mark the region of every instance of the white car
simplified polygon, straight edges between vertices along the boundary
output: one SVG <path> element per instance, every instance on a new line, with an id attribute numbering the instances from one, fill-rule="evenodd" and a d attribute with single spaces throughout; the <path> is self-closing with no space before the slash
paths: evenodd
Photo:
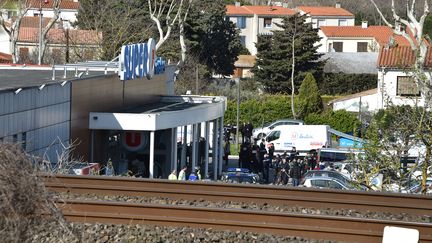
<path id="1" fill-rule="evenodd" d="M 283 125 L 304 125 L 304 123 L 302 120 L 288 119 L 281 119 L 283 120 L 278 120 L 274 122 L 266 124 L 265 124 L 261 127 L 254 129 L 253 128 L 252 137 L 255 138 L 259 138 L 257 139 L 265 138 L 276 126 Z"/>

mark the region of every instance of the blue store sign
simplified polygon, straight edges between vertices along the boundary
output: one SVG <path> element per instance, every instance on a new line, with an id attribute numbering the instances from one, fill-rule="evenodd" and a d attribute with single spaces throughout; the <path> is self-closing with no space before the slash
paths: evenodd
<path id="1" fill-rule="evenodd" d="M 121 53 L 119 59 L 119 74 L 120 80 L 130 80 L 132 79 L 146 77 L 150 79 L 156 74 L 162 74 L 165 70 L 165 61 L 161 58 L 156 57 L 156 43 L 154 39 L 150 38 L 147 43 L 142 43 L 126 45 L 122 46 Z"/>

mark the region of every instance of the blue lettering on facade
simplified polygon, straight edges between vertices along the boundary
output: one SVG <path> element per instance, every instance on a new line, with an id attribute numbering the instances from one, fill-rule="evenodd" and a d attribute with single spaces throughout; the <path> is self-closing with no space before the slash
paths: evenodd
<path id="1" fill-rule="evenodd" d="M 155 41 L 153 39 L 149 39 L 148 43 L 142 43 L 126 45 L 122 47 L 121 52 L 119 59 L 119 74 L 120 80 L 128 80 L 145 77 L 151 79 L 154 74 L 162 74 L 165 70 L 165 60 L 160 57 L 156 57 Z"/>

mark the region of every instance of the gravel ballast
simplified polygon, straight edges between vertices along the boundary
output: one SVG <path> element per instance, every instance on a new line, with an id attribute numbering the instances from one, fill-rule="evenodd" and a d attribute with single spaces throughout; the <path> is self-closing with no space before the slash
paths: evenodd
<path id="1" fill-rule="evenodd" d="M 141 242 L 210 242 L 268 242 L 272 243 L 277 242 L 328 243 L 336 241 L 322 240 L 313 240 L 290 236 L 278 236 L 267 234 L 261 234 L 237 231 L 219 231 L 212 229 L 193 228 L 183 227 L 165 227 L 146 225 L 117 225 L 68 223 L 69 228 L 75 233 L 72 235 L 58 230 L 58 227 L 53 223 L 41 226 L 33 230 L 33 236 L 30 242 L 37 242 L 56 243 L 60 241 L 73 243 L 82 242 L 95 242 L 99 243 L 116 242 L 126 242 L 130 243 Z"/>
<path id="2" fill-rule="evenodd" d="M 255 210 L 274 212 L 296 213 L 307 214 L 354 217 L 357 218 L 364 218 L 388 220 L 394 220 L 411 222 L 432 223 L 432 215 L 424 215 L 420 216 L 414 215 L 410 215 L 405 213 L 399 214 L 384 212 L 361 212 L 356 210 L 346 209 L 316 208 L 311 208 L 299 206 L 288 206 L 290 205 L 280 206 L 270 205 L 265 203 L 261 204 L 229 201 L 218 201 L 218 202 L 202 200 L 188 200 L 152 197 L 122 196 L 114 196 L 91 194 L 78 194 L 62 193 L 57 196 L 64 199 L 94 200 L 99 201 L 110 201 L 136 203 L 166 205 L 177 205 L 190 206 L 220 208 L 234 209 Z"/>

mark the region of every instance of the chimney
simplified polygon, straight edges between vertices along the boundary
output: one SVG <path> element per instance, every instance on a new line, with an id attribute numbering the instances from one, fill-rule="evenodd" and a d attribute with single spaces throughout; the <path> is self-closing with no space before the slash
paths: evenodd
<path id="1" fill-rule="evenodd" d="M 395 23 L 395 30 L 401 32 L 405 31 L 404 30 L 403 25 L 402 26 L 401 22 L 397 21 Z"/>
<path id="2" fill-rule="evenodd" d="M 368 21 L 362 21 L 362 25 L 361 25 L 363 29 L 369 28 L 368 27 Z"/>
<path id="3" fill-rule="evenodd" d="M 235 4 L 236 7 L 240 7 L 241 5 L 241 3 L 236 1 Z"/>
<path id="4" fill-rule="evenodd" d="M 335 7 L 336 8 L 341 8 L 341 3 L 340 2 L 336 2 Z"/>

